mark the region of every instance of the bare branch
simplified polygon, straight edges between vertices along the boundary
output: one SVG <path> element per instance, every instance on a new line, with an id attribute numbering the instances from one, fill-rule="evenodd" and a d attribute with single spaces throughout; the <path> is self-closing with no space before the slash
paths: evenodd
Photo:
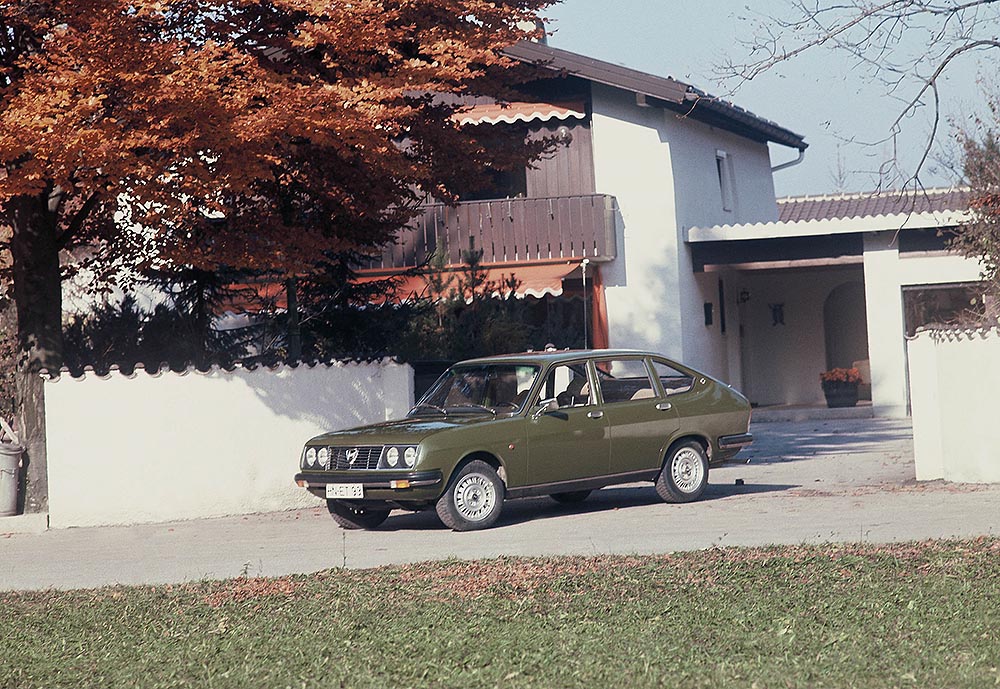
<path id="1" fill-rule="evenodd" d="M 898 108 L 885 138 L 868 145 L 892 145 L 892 158 L 879 166 L 880 180 L 889 174 L 916 186 L 941 132 L 942 109 L 941 78 L 963 55 L 1000 48 L 997 27 L 1000 23 L 1000 0 L 969 0 L 962 2 L 923 0 L 846 0 L 830 2 L 822 0 L 792 0 L 792 17 L 770 17 L 746 45 L 748 60 L 742 63 L 730 62 L 716 71 L 725 79 L 736 83 L 730 91 L 736 91 L 740 84 L 772 71 L 809 51 L 820 47 L 847 55 L 883 86 L 886 95 L 898 102 Z M 904 174 L 897 158 L 897 139 L 907 121 L 925 107 L 933 108 L 928 119 L 930 132 L 915 167 Z"/>

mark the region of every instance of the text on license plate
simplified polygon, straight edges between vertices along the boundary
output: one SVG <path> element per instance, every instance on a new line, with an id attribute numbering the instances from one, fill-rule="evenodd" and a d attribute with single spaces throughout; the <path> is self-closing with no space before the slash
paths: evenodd
<path id="1" fill-rule="evenodd" d="M 326 484 L 326 497 L 329 499 L 360 499 L 364 497 L 363 484 Z"/>

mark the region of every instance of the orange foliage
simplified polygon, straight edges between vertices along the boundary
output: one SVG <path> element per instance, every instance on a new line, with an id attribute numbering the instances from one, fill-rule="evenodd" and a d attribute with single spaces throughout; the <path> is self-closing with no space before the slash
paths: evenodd
<path id="1" fill-rule="evenodd" d="M 499 50 L 529 35 L 518 23 L 531 21 L 548 0 L 353 0 L 349 3 L 306 0 L 5 0 L 0 11 L 0 206 L 21 197 L 47 197 L 62 244 L 103 241 L 105 263 L 116 258 L 135 265 L 150 257 L 150 246 L 123 228 L 123 211 L 154 230 L 153 251 L 197 267 L 229 266 L 300 271 L 322 251 L 372 246 L 384 242 L 412 213 L 419 187 L 448 199 L 456 183 L 481 172 L 486 161 L 522 160 L 533 152 L 519 142 L 497 143 L 494 128 L 461 129 L 449 118 L 457 106 L 426 94 L 509 96 L 508 86 L 523 68 L 502 57 Z"/>

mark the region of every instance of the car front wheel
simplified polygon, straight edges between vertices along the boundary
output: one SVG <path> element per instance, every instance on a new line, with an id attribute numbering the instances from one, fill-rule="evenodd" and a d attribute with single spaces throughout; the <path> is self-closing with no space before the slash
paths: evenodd
<path id="1" fill-rule="evenodd" d="M 708 461 L 704 449 L 697 441 L 687 441 L 672 447 L 655 484 L 658 495 L 666 502 L 677 503 L 697 500 L 703 493 L 707 484 L 708 474 Z"/>
<path id="2" fill-rule="evenodd" d="M 367 507 L 348 503 L 336 500 L 327 500 L 327 507 L 335 522 L 343 528 L 348 530 L 367 529 L 374 529 L 385 521 L 389 515 L 391 509 L 385 508 Z"/>
<path id="3" fill-rule="evenodd" d="M 475 460 L 465 465 L 454 475 L 445 492 L 437 501 L 436 510 L 442 522 L 451 529 L 457 531 L 466 531 L 486 528 L 492 525 L 499 517 L 504 497 L 504 486 L 497 473 L 490 465 L 482 461 Z"/>

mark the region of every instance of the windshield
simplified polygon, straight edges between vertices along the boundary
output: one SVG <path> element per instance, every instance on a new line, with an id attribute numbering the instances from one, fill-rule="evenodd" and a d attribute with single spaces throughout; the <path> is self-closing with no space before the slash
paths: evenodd
<path id="1" fill-rule="evenodd" d="M 421 399 L 411 412 L 415 414 L 465 412 L 516 413 L 524 406 L 529 392 L 539 372 L 539 366 L 519 364 L 481 364 L 455 366 L 444 373 Z"/>

